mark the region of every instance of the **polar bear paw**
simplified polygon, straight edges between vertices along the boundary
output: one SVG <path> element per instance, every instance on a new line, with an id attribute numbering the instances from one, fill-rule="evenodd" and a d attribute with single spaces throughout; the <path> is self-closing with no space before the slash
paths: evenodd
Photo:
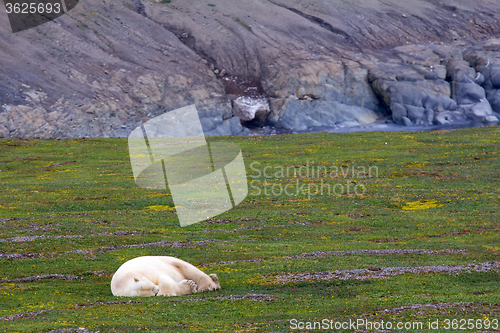
<path id="1" fill-rule="evenodd" d="M 179 283 L 179 284 L 187 287 L 188 292 L 189 290 L 188 294 L 193 294 L 198 292 L 198 289 L 196 283 L 192 280 L 184 280 Z"/>
<path id="2" fill-rule="evenodd" d="M 216 274 L 211 274 L 209 275 L 208 275 L 210 279 L 208 283 L 201 288 L 199 288 L 200 293 L 201 292 L 208 291 L 213 291 L 221 288 L 220 287 L 220 286 L 218 278 Z"/>
<path id="3" fill-rule="evenodd" d="M 215 286 L 213 290 L 221 289 L 220 288 L 219 280 L 216 274 L 209 274 L 209 276 L 215 284 Z"/>

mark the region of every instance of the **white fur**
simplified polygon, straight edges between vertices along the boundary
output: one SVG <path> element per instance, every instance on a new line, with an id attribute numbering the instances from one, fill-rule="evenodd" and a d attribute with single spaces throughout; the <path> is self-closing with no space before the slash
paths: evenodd
<path id="1" fill-rule="evenodd" d="M 165 256 L 145 256 L 132 259 L 124 263 L 115 273 L 111 281 L 111 290 L 114 296 L 177 296 L 190 294 L 198 292 L 220 289 L 220 285 L 217 276 L 213 274 L 208 275 L 203 272 L 194 266 L 184 261 L 173 257 Z"/>

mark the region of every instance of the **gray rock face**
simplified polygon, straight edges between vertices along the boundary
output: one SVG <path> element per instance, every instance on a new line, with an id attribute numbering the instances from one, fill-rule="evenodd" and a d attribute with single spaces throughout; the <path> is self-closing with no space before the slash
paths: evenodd
<path id="1" fill-rule="evenodd" d="M 489 109 L 483 99 L 481 105 L 476 107 L 471 112 L 485 115 L 484 120 L 485 123 L 496 123 L 500 117 L 500 39 L 493 39 L 486 42 L 482 51 L 472 50 L 464 54 L 464 59 L 468 61 L 470 66 L 474 68 L 477 73 L 475 79 L 476 83 L 482 86 L 485 92 L 485 99 L 488 101 L 493 114 L 489 113 Z"/>
<path id="2" fill-rule="evenodd" d="M 369 77 L 374 91 L 379 95 L 386 105 L 391 111 L 393 120 L 397 123 L 405 126 L 420 125 L 431 125 L 435 123 L 435 118 L 439 112 L 455 111 L 457 108 L 456 102 L 450 98 L 451 92 L 450 86 L 448 82 L 444 80 L 441 66 L 427 65 L 427 68 L 423 67 L 424 63 L 416 66 L 408 66 L 403 63 L 394 63 L 392 64 L 384 64 L 373 69 L 370 73 Z M 406 55 L 406 53 L 419 52 L 421 47 L 409 47 L 408 50 L 401 48 L 397 51 Z M 425 57 L 425 61 L 433 60 Z"/>
<path id="3" fill-rule="evenodd" d="M 282 71 L 276 81 L 280 84 L 279 88 L 273 82 L 273 96 L 270 100 L 272 106 L 268 121 L 275 126 L 291 130 L 304 131 L 311 127 L 326 126 L 339 127 L 360 125 L 372 122 L 385 117 L 385 111 L 370 85 L 368 81 L 368 69 L 357 63 L 345 59 L 341 61 L 322 62 L 318 61 L 306 61 L 295 71 Z"/>
<path id="4" fill-rule="evenodd" d="M 379 119 L 379 114 L 369 109 L 357 106 L 348 105 L 333 101 L 309 100 L 300 100 L 293 96 L 286 101 L 285 111 L 280 120 L 279 124 L 286 129 L 298 131 L 306 131 L 311 128 L 324 126 L 335 127 L 349 127 L 363 125 L 374 122 Z"/>
<path id="5" fill-rule="evenodd" d="M 469 62 L 464 60 L 462 43 L 449 46 L 433 46 L 423 45 L 399 47 L 395 49 L 396 53 L 403 61 L 383 64 L 374 68 L 370 73 L 370 78 L 373 88 L 391 111 L 393 120 L 397 123 L 405 126 L 420 125 L 449 125 L 454 123 L 477 122 L 491 122 L 496 116 L 487 98 L 485 90 L 481 85 L 487 84 L 486 77 L 481 73 L 476 71 Z M 493 97 L 497 90 L 492 89 L 489 95 Z"/>
<path id="6" fill-rule="evenodd" d="M 111 4 L 91 0 L 53 22 L 16 34 L 0 30 L 0 92 L 0 136 L 41 137 L 126 137 L 137 126 L 166 112 L 196 103 L 207 134 L 236 135 L 243 133 L 243 128 L 234 120 L 222 118 L 226 115 L 232 115 L 231 103 L 224 97 L 224 86 L 203 62 L 201 57 L 183 44 L 176 35 L 142 15 L 130 9 L 127 3 L 111 2 Z"/>
<path id="7" fill-rule="evenodd" d="M 476 73 L 475 69 L 471 68 L 469 62 L 463 61 L 451 61 L 448 65 L 448 74 L 451 80 L 453 98 L 457 101 L 458 109 L 466 115 L 468 119 L 488 123 L 496 117 L 489 102 L 486 97 L 486 93 L 484 88 L 479 85 L 484 84 L 485 78 L 481 73 Z"/>
<path id="8" fill-rule="evenodd" d="M 500 111 L 500 40 L 486 38 L 500 34 L 500 4 L 485 0 L 457 4 L 455 0 L 425 1 L 374 0 L 368 3 L 342 0 L 252 0 L 236 2 L 231 0 L 212 0 L 210 4 L 193 0 L 173 0 L 169 3 L 143 0 L 88 0 L 55 21 L 15 35 L 5 30 L 5 22 L 0 22 L 0 136 L 41 137 L 107 137 L 126 136 L 141 123 L 169 111 L 196 103 L 206 135 L 235 135 L 248 133 L 240 122 L 254 119 L 257 124 L 299 131 L 318 126 L 350 126 L 368 123 L 389 116 L 402 125 L 432 125 L 474 120 L 492 122 Z M 254 83 L 269 106 L 253 110 L 240 103 L 248 91 L 229 88 L 229 77 Z"/>

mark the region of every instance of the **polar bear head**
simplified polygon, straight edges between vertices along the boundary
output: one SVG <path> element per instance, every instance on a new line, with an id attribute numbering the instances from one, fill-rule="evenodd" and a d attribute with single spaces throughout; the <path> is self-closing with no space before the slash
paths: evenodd
<path id="1" fill-rule="evenodd" d="M 121 279 L 117 280 L 113 279 L 111 285 L 112 293 L 116 296 L 138 296 L 143 297 L 152 296 L 156 296 L 160 290 L 160 288 L 147 278 L 139 274 L 128 274 Z"/>
<path id="2" fill-rule="evenodd" d="M 131 291 L 131 296 L 155 296 L 159 293 L 160 288 L 148 279 L 145 277 L 142 276 L 138 277 L 134 277 L 133 279 Z"/>

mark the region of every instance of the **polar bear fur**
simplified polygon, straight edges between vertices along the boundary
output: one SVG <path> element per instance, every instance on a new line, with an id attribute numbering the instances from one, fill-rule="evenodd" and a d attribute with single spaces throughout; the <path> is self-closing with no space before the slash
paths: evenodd
<path id="1" fill-rule="evenodd" d="M 216 274 L 206 274 L 194 266 L 184 261 L 174 257 L 166 256 L 145 256 L 132 259 L 124 263 L 115 273 L 111 281 L 111 290 L 114 296 L 177 296 L 190 294 L 198 292 L 209 291 L 220 289 L 220 285 Z"/>

